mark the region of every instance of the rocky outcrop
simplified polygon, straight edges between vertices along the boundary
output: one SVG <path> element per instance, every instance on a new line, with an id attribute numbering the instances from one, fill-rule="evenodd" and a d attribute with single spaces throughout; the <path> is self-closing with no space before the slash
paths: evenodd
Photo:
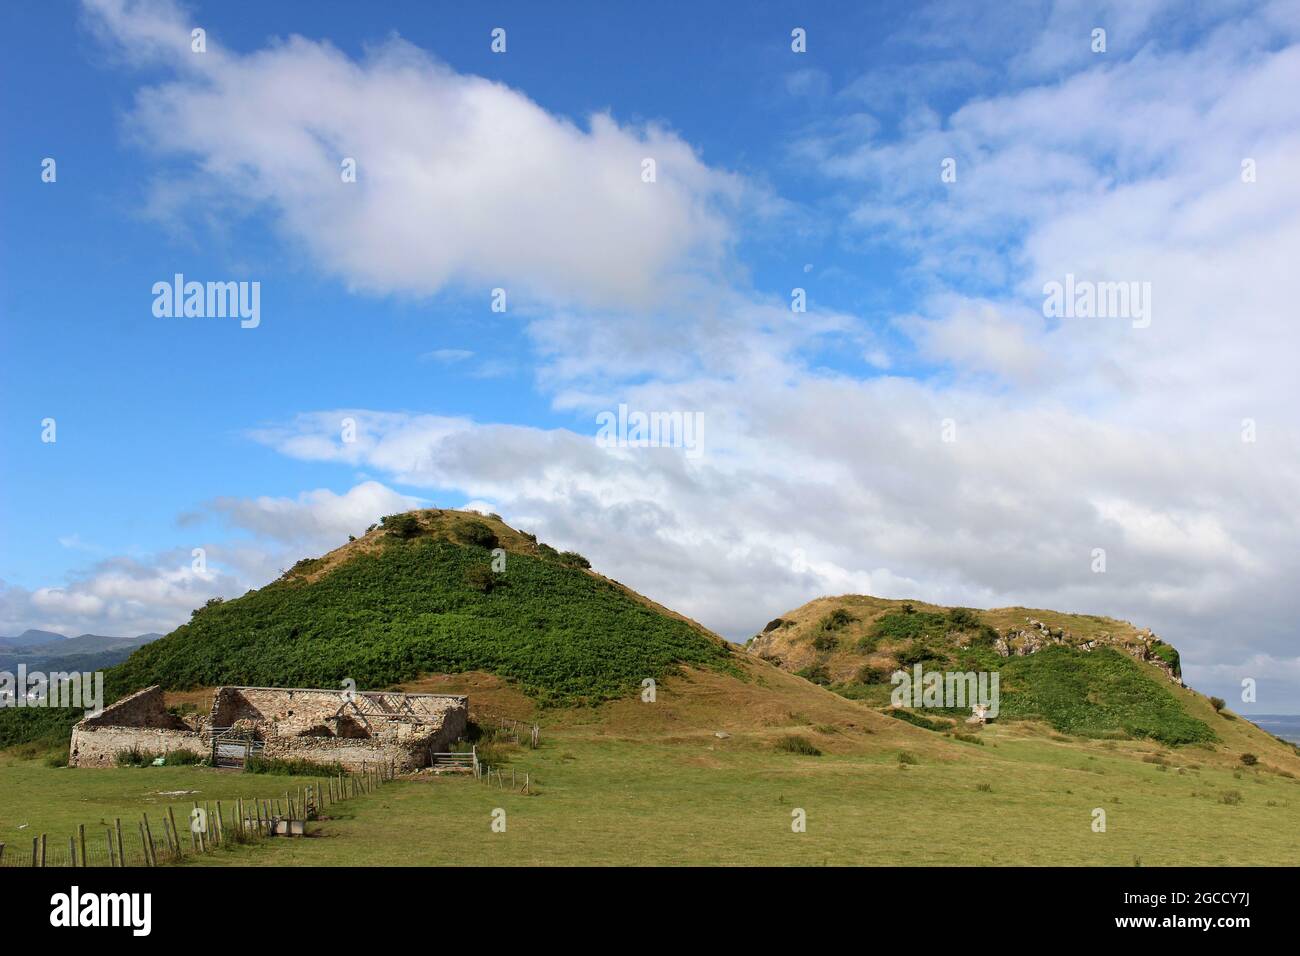
<path id="1" fill-rule="evenodd" d="M 1002 657 L 1027 656 L 1053 645 L 1068 646 L 1086 653 L 1100 647 L 1113 647 L 1140 661 L 1151 664 L 1163 672 L 1170 682 L 1183 687 L 1176 651 L 1148 629 L 1139 630 L 1136 640 L 1115 640 L 1107 633 L 1096 639 L 1077 640 L 1064 628 L 1052 628 L 1040 621 L 1028 617 L 1024 628 L 1009 629 L 994 640 L 994 649 Z"/>

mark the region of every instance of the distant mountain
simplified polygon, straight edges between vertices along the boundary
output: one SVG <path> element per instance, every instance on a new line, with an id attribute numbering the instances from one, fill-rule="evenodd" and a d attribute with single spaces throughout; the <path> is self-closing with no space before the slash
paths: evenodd
<path id="1" fill-rule="evenodd" d="M 30 629 L 15 637 L 0 637 L 0 670 L 14 670 L 20 664 L 25 664 L 28 670 L 100 670 L 122 662 L 135 650 L 163 636 L 152 632 L 132 637 L 121 637 L 87 634 L 72 638 L 53 632 Z"/>
<path id="2" fill-rule="evenodd" d="M 0 637 L 0 647 L 11 648 L 25 648 L 67 639 L 65 635 L 59 633 L 33 629 L 29 629 L 15 637 Z"/>

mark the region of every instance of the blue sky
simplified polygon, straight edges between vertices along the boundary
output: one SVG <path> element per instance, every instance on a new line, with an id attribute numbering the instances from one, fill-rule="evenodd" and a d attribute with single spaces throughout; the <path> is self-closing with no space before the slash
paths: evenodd
<path id="1" fill-rule="evenodd" d="M 489 508 L 734 639 L 817 594 L 858 591 L 980 606 L 1017 604 L 1110 614 L 1150 626 L 1182 649 L 1193 684 L 1236 701 L 1241 676 L 1260 680 L 1259 712 L 1300 711 L 1296 576 L 1294 297 L 1284 281 L 1300 235 L 1300 108 L 1276 95 L 1300 78 L 1296 4 L 1026 3 L 973 12 L 964 4 L 754 4 L 739 18 L 731 5 L 459 4 L 196 4 L 95 2 L 8 6 L 3 12 L 5 149 L 0 152 L 0 454 L 0 633 L 168 630 L 211 594 L 237 595 L 408 503 Z M 706 422 L 706 451 L 594 448 L 595 415 L 619 405 L 698 412 Z M 153 316 L 151 286 L 180 272 L 190 279 L 261 283 L 261 323 Z M 1154 322 L 1045 318 L 1042 284 L 1065 277 L 1151 284 Z M 342 183 L 338 162 L 355 158 L 359 181 Z M 657 182 L 641 181 L 642 158 L 657 159 Z M 57 420 L 57 442 L 40 441 L 42 419 Z M 356 443 L 338 438 L 345 417 L 359 424 Z M 206 30 L 207 52 L 190 50 L 194 26 Z M 792 29 L 807 31 L 807 53 L 791 50 Z M 790 311 L 794 288 L 807 291 L 807 312 Z M 41 181 L 43 158 L 57 160 L 57 181 Z M 489 308 L 496 287 L 508 292 L 504 315 Z M 496 27 L 506 29 L 506 53 L 489 49 Z"/>

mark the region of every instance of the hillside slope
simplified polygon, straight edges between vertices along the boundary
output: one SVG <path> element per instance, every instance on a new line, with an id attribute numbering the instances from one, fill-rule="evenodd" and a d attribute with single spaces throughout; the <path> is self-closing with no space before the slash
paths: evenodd
<path id="1" fill-rule="evenodd" d="M 661 679 L 683 664 L 734 670 L 732 644 L 590 570 L 581 555 L 560 553 L 497 519 L 464 512 L 431 510 L 392 516 L 363 536 L 317 559 L 304 560 L 275 582 L 232 601 L 210 602 L 176 631 L 136 652 L 115 672 L 115 681 L 133 687 L 157 683 L 173 688 L 235 683 L 269 686 L 337 686 L 349 678 L 362 688 L 386 686 L 431 672 L 486 671 L 514 681 L 530 696 L 547 703 L 592 703 L 634 692 L 646 678 Z"/>
<path id="2" fill-rule="evenodd" d="M 1019 608 L 979 610 L 857 595 L 819 598 L 774 620 L 745 646 L 753 655 L 853 699 L 884 708 L 890 704 L 892 673 L 899 669 L 998 673 L 1000 681 L 1000 721 L 1039 720 L 1074 736 L 1149 739 L 1169 745 L 1236 741 L 1240 746 L 1271 750 L 1286 746 L 1252 725 L 1217 712 L 1206 698 L 1183 686 L 1178 650 L 1149 631 L 1112 618 Z M 969 714 L 969 707 L 896 714 L 925 726 L 951 727 Z"/>

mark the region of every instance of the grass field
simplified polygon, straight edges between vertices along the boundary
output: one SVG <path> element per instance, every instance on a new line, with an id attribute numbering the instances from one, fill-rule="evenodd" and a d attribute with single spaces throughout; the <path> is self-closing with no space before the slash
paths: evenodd
<path id="1" fill-rule="evenodd" d="M 490 865 L 583 864 L 1160 865 L 1189 864 L 1294 865 L 1300 833 L 1300 784 L 1282 764 L 1291 753 L 1280 745 L 1248 769 L 1223 745 L 1166 748 L 1149 742 L 1072 739 L 1030 722 L 992 725 L 979 732 L 977 745 L 913 727 L 806 684 L 798 714 L 745 706 L 734 694 L 761 694 L 756 682 L 742 685 L 718 675 L 697 672 L 682 695 L 669 683 L 658 705 L 624 702 L 548 715 L 540 750 L 507 748 L 505 768 L 532 775 L 534 796 L 505 792 L 472 779 L 420 777 L 394 783 L 339 806 L 305 838 L 223 850 L 198 862 L 216 865 Z M 8 757 L 0 762 L 0 841 L 14 836 L 16 822 L 54 834 L 118 815 L 135 820 L 142 808 L 166 805 L 158 790 L 198 789 L 200 801 L 274 795 L 295 782 L 199 768 L 71 770 Z M 458 684 L 503 714 L 529 704 L 488 677 Z M 816 757 L 777 752 L 775 741 L 788 734 L 803 735 L 824 752 Z M 792 810 L 806 810 L 807 832 L 791 832 Z M 506 811 L 506 832 L 492 832 L 492 812 Z M 1106 811 L 1106 833 L 1092 831 L 1096 807 Z M 901 750 L 916 762 L 900 763 Z"/>

